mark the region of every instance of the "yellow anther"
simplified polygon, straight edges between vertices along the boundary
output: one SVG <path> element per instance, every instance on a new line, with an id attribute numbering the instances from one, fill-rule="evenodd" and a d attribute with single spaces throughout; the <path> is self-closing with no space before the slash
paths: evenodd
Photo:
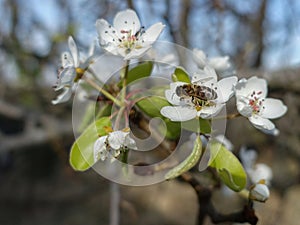
<path id="1" fill-rule="evenodd" d="M 78 68 L 77 66 L 76 71 L 77 76 L 81 76 L 80 77 L 84 74 L 85 70 L 79 67 Z"/>
<path id="2" fill-rule="evenodd" d="M 125 132 L 129 132 L 130 130 L 130 128 L 128 127 L 125 128 L 121 131 Z"/>
<path id="3" fill-rule="evenodd" d="M 202 107 L 198 105 L 194 107 L 196 108 L 195 109 L 198 111 L 200 111 Z"/>
<path id="4" fill-rule="evenodd" d="M 108 126 L 104 126 L 104 129 L 106 133 L 110 133 L 114 131 L 113 130 L 112 127 Z"/>

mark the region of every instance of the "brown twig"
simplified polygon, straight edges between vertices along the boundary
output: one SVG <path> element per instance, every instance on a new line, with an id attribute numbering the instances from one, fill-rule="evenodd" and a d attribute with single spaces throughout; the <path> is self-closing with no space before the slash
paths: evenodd
<path id="1" fill-rule="evenodd" d="M 216 224 L 226 222 L 237 222 L 242 223 L 247 222 L 252 225 L 257 225 L 258 219 L 255 214 L 252 204 L 245 205 L 243 209 L 240 211 L 229 214 L 223 214 L 218 212 L 213 205 L 211 201 L 212 193 L 213 188 L 209 187 L 205 187 L 199 183 L 199 181 L 193 177 L 191 173 L 186 173 L 181 175 L 181 178 L 192 186 L 195 191 L 197 195 L 199 205 L 198 214 L 197 225 L 203 225 L 206 217 L 209 216 L 212 222 Z"/>

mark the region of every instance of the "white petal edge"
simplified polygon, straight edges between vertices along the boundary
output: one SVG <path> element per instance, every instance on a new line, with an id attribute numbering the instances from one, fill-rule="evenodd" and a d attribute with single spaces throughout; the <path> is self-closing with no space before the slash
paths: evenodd
<path id="1" fill-rule="evenodd" d="M 69 66 L 69 67 L 64 68 L 62 72 L 59 75 L 58 82 L 58 86 L 55 90 L 61 89 L 59 88 L 62 86 L 72 86 L 73 83 L 76 76 L 76 72 L 74 67 Z"/>
<path id="2" fill-rule="evenodd" d="M 264 108 L 265 107 L 262 111 L 261 116 L 265 118 L 274 119 L 278 118 L 284 115 L 287 111 L 287 106 L 283 104 L 283 103 L 281 100 L 272 98 L 266 98 L 263 104 Z"/>
<path id="3" fill-rule="evenodd" d="M 229 57 L 227 56 L 223 56 L 225 57 L 213 57 L 208 60 L 208 64 L 212 67 L 217 71 L 221 72 L 226 70 L 230 68 Z"/>
<path id="4" fill-rule="evenodd" d="M 106 149 L 105 143 L 107 136 L 103 136 L 101 137 L 100 137 L 95 141 L 93 151 L 94 155 L 93 153 L 94 157 L 94 162 L 98 161 L 98 159 L 99 161 L 98 156 L 101 151 L 105 151 Z M 101 159 L 103 160 L 102 157 Z"/>
<path id="5" fill-rule="evenodd" d="M 207 64 L 207 58 L 206 54 L 201 50 L 196 48 L 194 49 L 193 50 L 193 58 L 199 68 L 203 69 Z"/>
<path id="6" fill-rule="evenodd" d="M 238 112 L 239 112 L 242 116 L 247 117 L 247 118 L 252 116 L 253 111 L 252 107 L 248 104 L 249 101 L 247 97 L 241 96 L 236 96 L 236 104 Z"/>
<path id="7" fill-rule="evenodd" d="M 226 104 L 218 104 L 214 106 L 210 106 L 204 107 L 199 111 L 197 113 L 198 116 L 204 119 L 208 119 L 213 117 L 220 113 L 220 112 L 225 105 Z"/>
<path id="8" fill-rule="evenodd" d="M 254 115 L 255 116 L 252 116 L 248 118 L 249 120 L 253 125 L 254 126 L 258 129 L 262 130 L 263 131 L 269 132 L 275 129 L 276 129 L 274 123 L 272 122 L 268 119 L 264 118 Z"/>
<path id="9" fill-rule="evenodd" d="M 61 56 L 61 61 L 63 69 L 64 68 L 70 66 L 74 66 L 74 61 L 70 53 L 68 52 L 63 52 Z"/>
<path id="10" fill-rule="evenodd" d="M 78 67 L 80 63 L 79 60 L 79 54 L 77 46 L 72 36 L 69 36 L 68 41 L 69 48 L 73 58 L 75 68 L 76 67 Z"/>
<path id="11" fill-rule="evenodd" d="M 144 40 L 144 44 L 147 45 L 152 45 L 158 38 L 163 29 L 164 29 L 165 25 L 160 22 L 155 24 L 154 24 L 148 28 L 142 36 L 142 40 Z"/>
<path id="12" fill-rule="evenodd" d="M 118 47 L 118 39 L 117 32 L 106 20 L 102 19 L 98 19 L 96 22 L 96 28 L 99 38 L 99 43 L 101 47 L 115 55 L 119 54 L 118 53 L 117 51 Z"/>
<path id="13" fill-rule="evenodd" d="M 122 53 L 121 54 L 119 50 L 120 55 L 125 55 L 124 60 L 127 60 L 139 58 L 143 56 L 151 47 L 152 46 L 147 46 L 143 47 L 139 49 L 133 49 L 129 52 L 131 53 L 126 54 L 126 50 L 125 48 L 120 51 L 124 52 Z"/>
<path id="14" fill-rule="evenodd" d="M 162 115 L 168 118 L 172 121 L 178 121 L 176 122 L 183 121 L 187 121 L 195 118 L 197 114 L 197 111 L 194 109 L 189 107 L 175 106 L 174 107 L 170 106 L 165 106 L 160 111 Z"/>
<path id="15" fill-rule="evenodd" d="M 233 96 L 234 92 L 234 90 L 233 89 L 236 84 L 238 80 L 239 79 L 235 76 L 233 76 L 231 77 L 223 78 L 222 80 L 218 81 L 218 85 L 219 91 L 220 91 L 222 96 L 221 97 L 222 102 L 226 102 Z M 218 98 L 220 97 L 219 95 Z"/>
<path id="16" fill-rule="evenodd" d="M 123 146 L 125 142 L 125 138 L 128 134 L 127 132 L 119 131 L 115 131 L 111 133 L 109 133 L 108 138 L 108 142 L 111 148 L 115 149 L 119 149 Z"/>
<path id="17" fill-rule="evenodd" d="M 261 78 L 258 78 L 255 76 L 247 80 L 245 79 L 240 80 L 235 86 L 235 89 L 236 95 L 239 95 L 247 97 L 255 91 L 256 92 L 262 92 L 259 97 L 264 98 L 267 96 L 267 82 L 266 80 Z"/>
<path id="18" fill-rule="evenodd" d="M 52 104 L 55 105 L 57 104 L 66 102 L 71 98 L 72 94 L 72 88 L 66 87 L 64 87 L 63 92 L 58 96 L 57 97 L 55 100 L 52 100 Z"/>
<path id="19" fill-rule="evenodd" d="M 140 22 L 140 21 L 135 11 L 130 9 L 126 9 L 128 10 L 121 11 L 117 13 L 114 19 L 113 24 L 114 28 L 119 32 L 122 30 L 130 31 L 131 30 L 133 36 L 140 28 L 141 27 Z"/>

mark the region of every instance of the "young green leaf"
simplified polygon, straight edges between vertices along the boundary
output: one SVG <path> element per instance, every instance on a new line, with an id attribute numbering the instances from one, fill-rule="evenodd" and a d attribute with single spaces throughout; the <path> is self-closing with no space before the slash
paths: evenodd
<path id="1" fill-rule="evenodd" d="M 142 63 L 134 67 L 128 71 L 127 80 L 127 84 L 128 84 L 138 79 L 139 79 L 150 76 L 153 68 L 153 62 L 149 61 Z"/>
<path id="2" fill-rule="evenodd" d="M 175 178 L 186 172 L 196 165 L 196 164 L 199 160 L 201 158 L 202 152 L 202 142 L 200 136 L 197 136 L 196 141 L 195 139 L 194 147 L 191 154 L 183 161 L 178 165 L 172 169 L 167 173 L 166 172 L 165 179 L 167 180 Z"/>
<path id="3" fill-rule="evenodd" d="M 175 139 L 179 137 L 181 130 L 181 124 L 177 122 L 170 121 L 169 119 L 162 116 L 160 112 L 161 108 L 165 106 L 169 106 L 170 104 L 165 98 L 157 96 L 151 96 L 146 98 L 145 98 L 137 102 L 137 105 L 144 113 L 152 118 L 157 117 L 161 118 L 165 123 L 166 127 L 166 131 L 165 132 L 165 128 L 162 124 L 158 126 L 158 130 L 160 133 L 164 133 L 166 138 L 171 139 Z"/>
<path id="4" fill-rule="evenodd" d="M 170 106 L 170 104 L 165 98 L 157 96 L 151 96 L 146 98 L 145 98 L 137 102 L 137 106 L 150 117 L 156 117 L 165 118 L 161 115 L 160 111 L 162 107 L 166 106 Z"/>
<path id="5" fill-rule="evenodd" d="M 159 126 L 158 125 L 158 129 L 161 134 L 165 134 L 166 139 L 175 140 L 180 136 L 181 130 L 181 124 L 179 122 L 175 122 L 168 120 L 170 119 L 164 118 L 163 120 L 165 123 L 166 127 L 166 131 L 165 133 L 163 132 L 164 128 L 165 127 Z"/>
<path id="6" fill-rule="evenodd" d="M 235 191 L 240 191 L 245 187 L 247 178 L 243 167 L 239 161 L 233 153 L 225 148 L 225 146 L 218 142 L 214 142 L 210 143 L 210 149 L 211 157 L 209 162 L 208 165 L 216 169 L 220 177 L 225 184 L 230 188 Z"/>
<path id="7" fill-rule="evenodd" d="M 185 69 L 181 67 L 177 67 L 174 72 L 172 76 L 173 83 L 174 82 L 175 82 L 179 81 L 189 83 L 191 82 L 188 74 L 185 70 Z"/>
<path id="8" fill-rule="evenodd" d="M 110 117 L 103 117 L 93 123 L 89 126 L 87 128 L 79 137 L 74 143 L 72 147 L 71 146 L 70 158 L 69 160 L 71 165 L 74 170 L 83 171 L 87 170 L 88 169 L 94 164 L 93 151 L 94 142 L 98 139 L 99 136 L 103 136 L 107 134 L 105 129 L 103 128 L 111 126 L 111 122 L 109 118 Z"/>

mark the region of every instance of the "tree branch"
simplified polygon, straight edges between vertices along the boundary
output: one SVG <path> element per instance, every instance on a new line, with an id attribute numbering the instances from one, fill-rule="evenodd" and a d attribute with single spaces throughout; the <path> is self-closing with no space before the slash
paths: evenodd
<path id="1" fill-rule="evenodd" d="M 198 219 L 197 224 L 200 225 L 204 224 L 204 220 L 208 215 L 210 217 L 213 223 L 232 222 L 237 222 L 242 223 L 247 222 L 252 225 L 257 225 L 258 219 L 255 214 L 252 204 L 245 205 L 241 211 L 229 214 L 223 214 L 218 212 L 213 205 L 211 201 L 212 193 L 213 188 L 209 187 L 205 187 L 200 184 L 197 179 L 194 178 L 191 173 L 186 173 L 181 175 L 181 178 L 186 182 L 192 186 L 195 191 L 197 195 L 199 205 L 198 214 Z"/>

